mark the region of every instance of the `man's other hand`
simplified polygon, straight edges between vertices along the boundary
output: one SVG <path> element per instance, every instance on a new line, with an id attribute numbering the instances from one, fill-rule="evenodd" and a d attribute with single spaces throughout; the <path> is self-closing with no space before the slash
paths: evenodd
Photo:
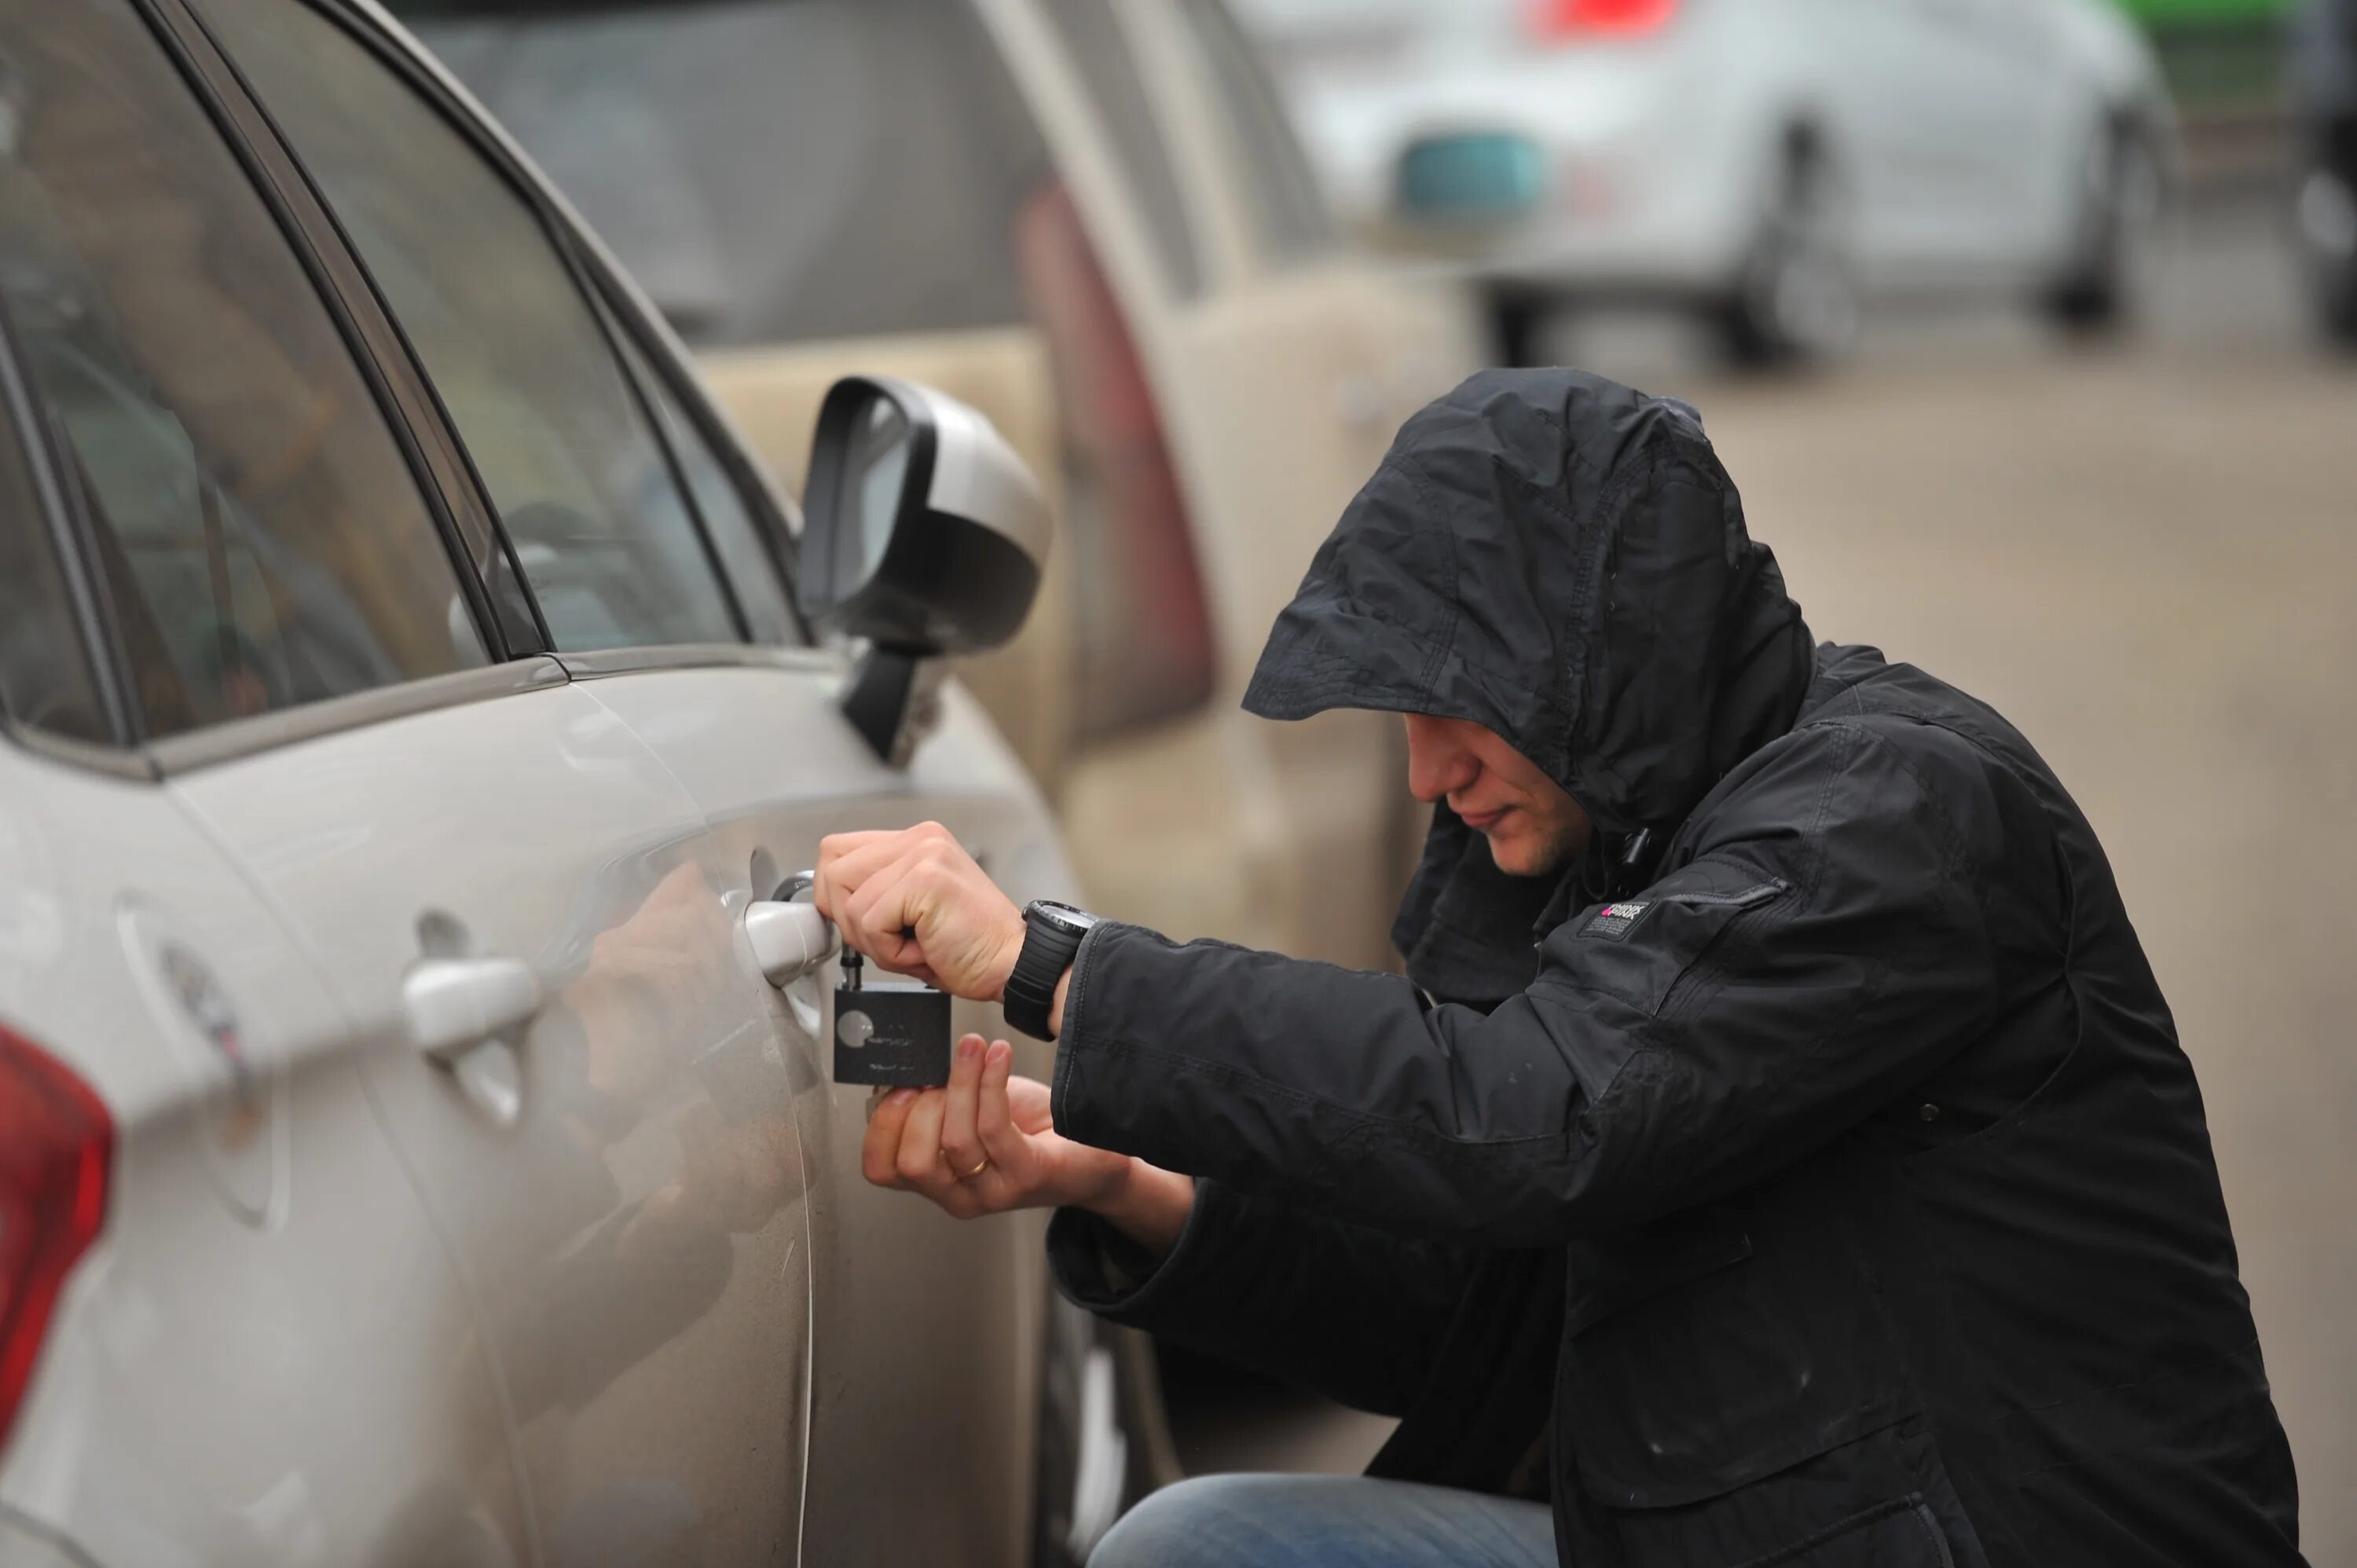
<path id="1" fill-rule="evenodd" d="M 883 966 L 966 999 L 997 1001 L 1023 945 L 1026 930 L 1021 914 L 944 827 L 929 822 L 906 830 L 854 832 L 827 836 L 820 844 L 813 899 L 820 911 L 834 922 L 846 944 Z"/>
<path id="2" fill-rule="evenodd" d="M 1049 1086 L 1012 1075 L 1012 1048 L 969 1034 L 959 1041 L 946 1088 L 893 1090 L 876 1103 L 862 1148 L 863 1173 L 871 1184 L 921 1194 L 955 1217 L 967 1219 L 1020 1208 L 1071 1205 L 1092 1210 L 1156 1255 L 1164 1256 L 1176 1242 L 1194 1201 L 1192 1178 L 1158 1169 L 1141 1160 L 1072 1142 L 1052 1130 Z"/>

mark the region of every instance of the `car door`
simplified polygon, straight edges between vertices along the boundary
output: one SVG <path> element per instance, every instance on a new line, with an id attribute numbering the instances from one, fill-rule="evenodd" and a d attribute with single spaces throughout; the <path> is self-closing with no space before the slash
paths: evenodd
<path id="1" fill-rule="evenodd" d="M 8 132 L 0 143 L 0 999 L 10 1179 L 0 1503 L 75 1543 L 74 1561 L 237 1565 L 456 1563 L 500 1568 L 535 1560 L 514 1452 L 472 1304 L 369 1098 L 361 1045 L 297 938 L 160 775 L 166 756 L 242 746 L 260 777 L 285 757 L 271 744 L 296 716 L 423 702 L 481 682 L 498 624 L 465 586 L 466 540 L 436 513 L 379 392 L 288 236 L 301 222 L 249 177 L 244 127 L 171 52 L 179 37 L 133 0 L 5 0 L 0 5 Z M 38 1143 L 71 1133 L 80 1155 L 71 1223 L 92 1246 L 62 1282 L 20 1272 L 52 1217 L 16 1201 Z M 29 1384 L 20 1382 L 27 1328 L 53 1308 Z"/>
<path id="2" fill-rule="evenodd" d="M 2054 161 L 2061 61 L 2056 40 L 2044 37 L 2025 0 L 1921 0 L 1920 21 L 1929 29 L 1928 47 L 1937 61 L 1936 83 L 1953 102 L 1953 197 L 1938 228 L 1942 250 L 1977 279 L 1994 278 L 2009 262 L 2017 268 L 2044 215 L 2035 199 Z"/>
<path id="3" fill-rule="evenodd" d="M 1037 793 L 975 705 L 955 688 L 939 694 L 941 716 L 904 767 L 888 766 L 841 715 L 842 657 L 803 645 L 771 553 L 783 525 L 643 305 L 557 213 L 515 220 L 546 188 L 494 138 L 457 155 L 448 125 L 466 111 L 446 82 L 419 67 L 405 83 L 372 73 L 343 34 L 280 21 L 285 4 L 219 0 L 253 70 L 371 265 L 443 395 L 510 528 L 532 532 L 522 571 L 570 683 L 656 758 L 694 814 L 668 846 L 651 951 L 674 972 L 656 978 L 674 1006 L 655 1033 L 676 1036 L 669 1077 L 685 1167 L 651 1196 L 679 1240 L 716 1226 L 735 1235 L 736 1268 L 716 1284 L 704 1317 L 657 1357 L 594 1441 L 636 1454 L 689 1455 L 715 1484 L 693 1503 L 716 1561 L 793 1555 L 794 1540 L 751 1528 L 783 1488 L 764 1476 L 775 1455 L 810 1454 L 809 1502 L 792 1531 L 812 1561 L 1006 1561 L 1020 1556 L 1028 1511 L 1044 1294 L 1039 1216 L 967 1226 L 858 1179 L 866 1091 L 833 1089 L 814 1033 L 823 1015 L 823 976 L 808 977 L 781 995 L 754 982 L 753 1023 L 707 996 L 724 979 L 706 963 L 682 974 L 670 950 L 723 889 L 728 925 L 815 857 L 819 837 L 840 828 L 946 822 L 1021 895 L 1075 895 Z M 644 582 L 601 567 L 577 521 L 558 531 L 533 518 L 548 439 L 519 440 L 521 429 L 589 422 L 575 403 L 593 361 L 640 419 L 648 456 L 605 514 L 621 532 L 672 522 L 711 542 L 711 575 L 676 575 L 713 595 L 704 620 L 643 617 Z M 536 303 L 575 302 L 576 340 L 599 346 L 544 379 L 492 376 L 477 347 L 500 323 L 415 282 L 433 268 L 439 228 L 411 214 L 403 193 L 422 184 L 471 214 L 485 236 L 472 268 Z M 610 464 L 630 436 L 611 420 L 582 451 Z M 354 124 L 397 127 L 398 162 Z M 726 631 L 711 609 L 734 600 L 744 629 Z M 961 1007 L 967 1027 L 996 1022 L 980 1008 Z M 724 1534 L 712 1510 L 725 1498 L 735 1511 Z M 1026 1067 L 1044 1074 L 1047 1053 L 1032 1045 Z"/>
<path id="4" fill-rule="evenodd" d="M 1194 716 L 1103 750 L 1071 780 L 1061 803 L 1090 886 L 1115 909 L 1154 903 L 1184 936 L 1204 933 L 1363 966 L 1385 962 L 1392 850 L 1402 837 L 1389 725 L 1363 714 L 1330 714 L 1299 727 L 1259 725 L 1235 706 L 1267 629 L 1332 522 L 1388 441 L 1387 384 L 1369 367 L 1345 289 L 1324 266 L 1263 267 L 1248 247 L 1244 200 L 1224 191 L 1233 169 L 1208 128 L 1226 112 L 1210 107 L 1204 71 L 1186 59 L 1199 45 L 1159 5 L 1078 0 L 998 0 L 983 7 L 1059 156 L 1142 351 L 1178 469 L 1193 554 L 1215 633 L 1215 659 Z M 1152 842 L 1125 833 L 1126 822 L 1155 821 Z"/>
<path id="5" fill-rule="evenodd" d="M 1233 475 L 1233 505 L 1255 509 L 1256 528 L 1232 542 L 1227 592 L 1256 638 L 1274 621 L 1349 499 L 1375 469 L 1403 422 L 1481 365 L 1482 327 L 1471 295 L 1449 281 L 1382 266 L 1338 240 L 1319 185 L 1257 48 L 1222 0 L 1135 0 L 1135 36 L 1163 91 L 1174 146 L 1194 149 L 1203 207 L 1220 211 L 1232 258 L 1226 280 L 1195 323 L 1208 381 L 1254 390 L 1249 414 L 1232 395 L 1211 399 L 1220 425 L 1220 467 Z M 1300 725 L 1261 726 L 1288 783 L 1289 832 L 1303 859 L 1291 925 L 1314 933 L 1340 908 L 1387 913 L 1423 837 L 1421 817 L 1405 793 L 1404 738 L 1388 716 L 1337 713 Z M 1320 954 L 1373 968 L 1390 960 L 1388 925 L 1379 931 L 1351 928 Z"/>
<path id="6" fill-rule="evenodd" d="M 309 740 L 263 770 L 229 757 L 178 786 L 192 810 L 246 862 L 315 950 L 358 1034 L 390 1045 L 371 1058 L 372 1088 L 478 1298 L 519 1441 L 544 1555 L 553 1563 L 793 1562 L 799 1547 L 808 1388 L 810 1244 L 801 1098 L 818 1091 L 808 1034 L 752 967 L 738 928 L 759 871 L 808 855 L 809 836 L 725 859 L 694 795 L 590 677 L 678 659 L 740 654 L 752 629 L 792 636 L 781 580 L 760 537 L 706 526 L 710 477 L 683 468 L 658 405 L 622 357 L 561 215 L 497 160 L 497 139 L 449 101 L 416 59 L 354 12 L 279 0 L 207 0 L 201 11 L 268 109 L 415 355 L 516 557 L 530 609 L 561 655 L 505 662 L 477 698 Z M 774 722 L 806 727 L 790 705 Z"/>

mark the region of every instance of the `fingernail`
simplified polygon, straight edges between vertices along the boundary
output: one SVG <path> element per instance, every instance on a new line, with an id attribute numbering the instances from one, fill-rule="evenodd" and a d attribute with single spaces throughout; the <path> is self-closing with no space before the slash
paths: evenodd
<path id="1" fill-rule="evenodd" d="M 901 1089 L 896 1090 L 888 1097 L 887 1103 L 898 1106 L 903 1106 L 912 1101 L 917 1096 L 918 1091 L 912 1089 Z"/>
<path id="2" fill-rule="evenodd" d="M 992 1043 L 988 1048 L 985 1060 L 987 1066 L 996 1067 L 1007 1061 L 1012 1057 L 1012 1047 L 1008 1042 L 1002 1040 Z"/>
<path id="3" fill-rule="evenodd" d="M 968 1035 L 960 1039 L 956 1047 L 958 1059 L 962 1061 L 972 1061 L 983 1048 L 983 1042 L 979 1036 Z"/>

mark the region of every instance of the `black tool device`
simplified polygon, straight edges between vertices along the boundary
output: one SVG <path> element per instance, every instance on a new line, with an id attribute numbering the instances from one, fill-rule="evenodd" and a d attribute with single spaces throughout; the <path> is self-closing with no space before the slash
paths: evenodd
<path id="1" fill-rule="evenodd" d="M 832 1077 L 836 1083 L 899 1087 L 931 1087 L 947 1084 L 951 1064 L 952 1036 L 951 998 L 946 993 L 913 982 L 864 983 L 864 960 L 847 948 L 841 958 L 844 980 L 835 993 Z"/>

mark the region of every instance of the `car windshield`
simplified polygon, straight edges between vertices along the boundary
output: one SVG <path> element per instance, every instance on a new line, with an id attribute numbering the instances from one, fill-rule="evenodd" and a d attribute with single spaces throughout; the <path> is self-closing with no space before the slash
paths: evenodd
<path id="1" fill-rule="evenodd" d="M 394 0 L 393 7 L 515 135 L 693 342 L 758 343 L 1014 325 L 1025 317 L 1010 231 L 1014 214 L 1049 173 L 1044 145 L 980 24 L 965 7 L 930 0 L 702 0 L 687 4 L 576 0 Z"/>

